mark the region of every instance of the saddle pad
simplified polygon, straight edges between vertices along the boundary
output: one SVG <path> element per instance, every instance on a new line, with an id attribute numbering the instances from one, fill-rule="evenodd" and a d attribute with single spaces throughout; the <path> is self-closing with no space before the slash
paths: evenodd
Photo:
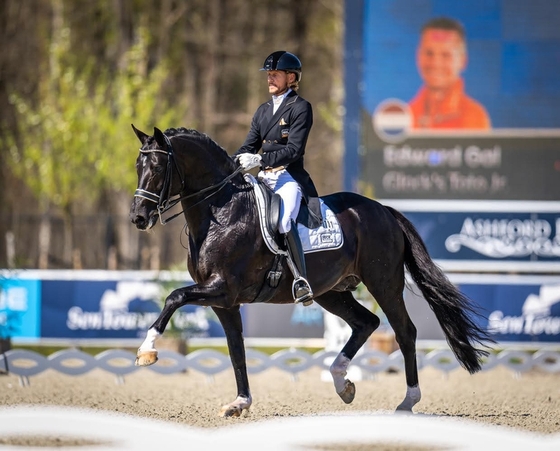
<path id="1" fill-rule="evenodd" d="M 320 198 L 321 212 L 323 218 L 323 222 L 318 228 L 310 229 L 301 224 L 298 224 L 298 231 L 302 244 L 305 253 L 317 252 L 319 251 L 337 249 L 343 245 L 343 234 L 338 219 L 332 210 L 326 204 Z"/>
<path id="2" fill-rule="evenodd" d="M 306 253 L 337 249 L 343 245 L 343 235 L 342 230 L 334 212 L 321 199 L 320 200 L 323 222 L 319 228 L 314 229 L 310 229 L 298 223 L 298 231 L 305 254 Z M 270 235 L 267 228 L 262 225 L 266 224 L 265 213 L 265 204 L 261 190 L 257 187 L 258 181 L 250 174 L 245 174 L 244 177 L 246 181 L 252 185 L 255 194 L 259 216 L 260 227 L 263 238 L 269 250 L 275 254 L 286 254 L 286 251 L 279 248 L 277 243 Z"/>

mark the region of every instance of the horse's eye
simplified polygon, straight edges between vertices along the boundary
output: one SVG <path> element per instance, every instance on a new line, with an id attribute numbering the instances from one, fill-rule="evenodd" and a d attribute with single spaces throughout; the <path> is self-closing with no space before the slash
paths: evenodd
<path id="1" fill-rule="evenodd" d="M 157 174 L 161 174 L 162 173 L 164 169 L 163 166 L 158 165 L 153 167 L 153 172 Z"/>

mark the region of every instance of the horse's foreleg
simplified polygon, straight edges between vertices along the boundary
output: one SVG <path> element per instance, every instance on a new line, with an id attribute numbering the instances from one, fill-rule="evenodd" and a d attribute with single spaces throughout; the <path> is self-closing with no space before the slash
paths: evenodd
<path id="1" fill-rule="evenodd" d="M 347 369 L 352 359 L 363 345 L 374 330 L 378 327 L 380 322 L 379 318 L 356 301 L 351 292 L 338 292 L 330 291 L 316 298 L 316 302 L 328 311 L 344 320 L 352 328 L 352 334 L 348 341 L 331 365 L 330 370 L 333 380 L 336 392 L 344 402 L 348 404 L 352 402 L 355 396 L 356 389 L 354 383 L 346 378 L 347 373 Z"/>
<path id="2" fill-rule="evenodd" d="M 148 330 L 147 335 L 144 341 L 137 351 L 137 355 L 135 363 L 136 366 L 148 366 L 156 363 L 158 359 L 157 355 L 157 351 L 155 347 L 155 341 L 161 334 L 153 327 Z"/>
<path id="3" fill-rule="evenodd" d="M 252 403 L 252 398 L 250 393 L 243 336 L 242 320 L 239 305 L 228 309 L 220 308 L 213 308 L 224 329 L 226 336 L 230 357 L 232 363 L 237 386 L 237 398 L 232 402 L 223 406 L 220 411 L 220 415 L 225 417 L 236 416 L 240 416 L 245 409 L 249 409 Z"/>
<path id="4" fill-rule="evenodd" d="M 351 361 L 345 354 L 341 352 L 338 355 L 331 365 L 330 370 L 333 380 L 336 392 L 345 403 L 350 404 L 354 399 L 356 391 L 355 384 L 346 378 L 347 373 L 347 369 Z"/>
<path id="5" fill-rule="evenodd" d="M 165 304 L 160 314 L 148 331 L 145 339 L 137 351 L 137 356 L 135 364 L 138 366 L 147 366 L 156 363 L 158 359 L 158 354 L 155 345 L 156 340 L 162 335 L 170 320 L 175 311 L 182 306 L 188 304 L 204 306 L 216 305 L 224 301 L 223 290 L 219 289 L 219 285 L 215 283 L 208 286 L 200 285 L 194 285 L 174 290 L 166 299 Z"/>

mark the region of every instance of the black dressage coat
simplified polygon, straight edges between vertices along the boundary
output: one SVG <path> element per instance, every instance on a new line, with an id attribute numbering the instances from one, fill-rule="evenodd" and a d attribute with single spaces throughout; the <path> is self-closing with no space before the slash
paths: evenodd
<path id="1" fill-rule="evenodd" d="M 304 167 L 304 160 L 305 148 L 310 130 L 313 123 L 313 116 L 312 107 L 310 103 L 298 95 L 295 91 L 291 91 L 285 98 L 273 116 L 273 103 L 272 99 L 262 104 L 257 110 L 253 117 L 250 130 L 244 143 L 235 153 L 234 157 L 247 152 L 255 154 L 262 148 L 262 155 L 261 170 L 285 166 L 290 175 L 301 185 L 306 202 L 309 197 L 318 197 L 318 193 L 310 176 Z"/>

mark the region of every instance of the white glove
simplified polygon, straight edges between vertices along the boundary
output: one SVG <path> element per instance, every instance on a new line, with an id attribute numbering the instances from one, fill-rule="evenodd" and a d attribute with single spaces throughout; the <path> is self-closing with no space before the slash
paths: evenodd
<path id="1" fill-rule="evenodd" d="M 239 163 L 244 170 L 247 171 L 255 167 L 260 166 L 262 158 L 260 154 L 242 153 L 238 158 Z"/>

